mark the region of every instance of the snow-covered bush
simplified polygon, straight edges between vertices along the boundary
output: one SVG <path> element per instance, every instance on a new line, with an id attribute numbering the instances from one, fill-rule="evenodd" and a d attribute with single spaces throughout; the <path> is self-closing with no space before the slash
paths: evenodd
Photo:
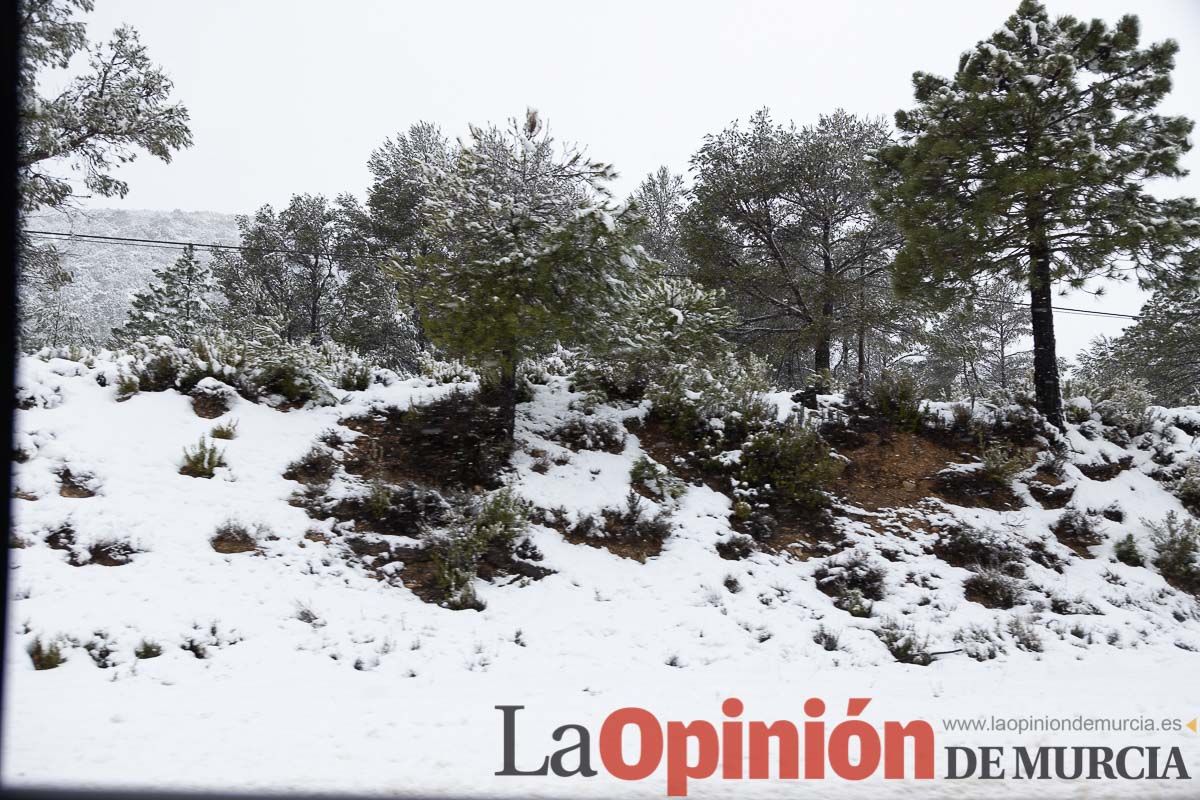
<path id="1" fill-rule="evenodd" d="M 688 444 L 713 454 L 740 447 L 748 436 L 764 428 L 776 418 L 775 408 L 763 396 L 768 387 L 765 364 L 756 358 L 740 358 L 728 354 L 712 360 L 674 365 L 665 369 L 649 388 L 646 394 L 652 402 L 654 415 L 664 421 L 672 433 Z"/>
<path id="2" fill-rule="evenodd" d="M 883 600 L 885 592 L 886 567 L 875 557 L 866 552 L 855 550 L 835 556 L 819 566 L 813 573 L 817 586 L 824 593 L 834 598 L 836 606 L 856 617 L 870 617 L 872 609 L 872 601 Z"/>
<path id="3" fill-rule="evenodd" d="M 1119 540 L 1114 546 L 1113 554 L 1117 560 L 1127 565 L 1137 567 L 1144 566 L 1145 559 L 1138 546 L 1132 534 L 1126 534 L 1126 536 Z"/>
<path id="4" fill-rule="evenodd" d="M 610 419 L 587 416 L 574 416 L 554 431 L 549 437 L 576 451 L 587 450 L 595 450 L 619 454 L 624 448 L 626 440 L 626 431 L 620 423 Z"/>
<path id="5" fill-rule="evenodd" d="M 500 489 L 482 500 L 457 509 L 454 522 L 443 530 L 429 535 L 427 539 L 435 569 L 437 583 L 444 596 L 444 604 L 451 609 L 482 609 L 485 605 L 476 597 L 472 584 L 478 570 L 481 557 L 492 547 L 499 547 L 511 556 L 528 529 L 530 509 L 528 505 L 508 489 Z"/>
<path id="6" fill-rule="evenodd" d="M 907 376 L 884 373 L 871 388 L 870 406 L 872 411 L 900 430 L 915 432 L 920 426 L 923 418 L 916 383 Z"/>
<path id="7" fill-rule="evenodd" d="M 422 377 L 436 385 L 466 383 L 474 383 L 479 381 L 479 374 L 460 360 L 440 358 L 429 351 L 423 351 L 418 355 L 417 362 L 418 374 Z"/>
<path id="8" fill-rule="evenodd" d="M 826 508 L 830 501 L 825 489 L 841 472 L 842 462 L 832 457 L 830 448 L 818 434 L 793 417 L 786 423 L 754 433 L 744 444 L 739 464 L 738 477 L 758 492 L 785 502 L 802 511 L 813 511 Z"/>
<path id="9" fill-rule="evenodd" d="M 1196 459 L 1188 465 L 1182 476 L 1178 480 L 1174 487 L 1174 493 L 1183 505 L 1194 513 L 1200 515 L 1200 459 Z"/>
<path id="10" fill-rule="evenodd" d="M 1172 511 L 1159 523 L 1150 523 L 1152 539 L 1156 552 L 1152 563 L 1170 584 L 1181 590 L 1200 595 L 1200 524 L 1189 518 L 1181 518 Z"/>
<path id="11" fill-rule="evenodd" d="M 1143 380 L 1119 376 L 1115 376 L 1103 385 L 1092 384 L 1084 380 L 1076 381 L 1072 387 L 1091 402 L 1091 411 L 1099 416 L 1101 422 L 1107 426 L 1120 428 L 1132 434 L 1139 433 L 1146 423 L 1146 411 L 1153 401 L 1153 395 L 1147 389 Z"/>
<path id="12" fill-rule="evenodd" d="M 1012 577 L 996 570 L 985 569 L 970 576 L 964 581 L 963 587 L 967 598 L 990 608 L 1007 609 L 1013 608 L 1020 600 L 1022 590 L 1021 583 Z"/>
<path id="13" fill-rule="evenodd" d="M 927 638 L 919 636 L 911 626 L 903 625 L 890 618 L 884 620 L 876 631 L 877 636 L 898 663 L 926 666 L 933 662 L 933 657 L 929 652 Z"/>

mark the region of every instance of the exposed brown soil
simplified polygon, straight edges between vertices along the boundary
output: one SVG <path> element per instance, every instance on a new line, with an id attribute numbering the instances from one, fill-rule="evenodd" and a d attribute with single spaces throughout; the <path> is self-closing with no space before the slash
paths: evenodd
<path id="1" fill-rule="evenodd" d="M 73 498 L 90 498 L 95 496 L 95 492 L 87 488 L 78 477 L 73 475 L 69 469 L 65 468 L 58 473 L 60 478 L 60 486 L 59 493 L 62 497 Z"/>
<path id="2" fill-rule="evenodd" d="M 229 409 L 229 404 L 226 398 L 211 394 L 197 394 L 192 397 L 192 407 L 197 416 L 207 419 L 214 419 L 226 413 Z"/>
<path id="3" fill-rule="evenodd" d="M 217 552 L 224 554 L 235 554 L 258 551 L 258 541 L 246 531 L 235 528 L 228 527 L 220 530 L 210 540 L 211 547 Z"/>
<path id="4" fill-rule="evenodd" d="M 935 492 L 935 475 L 949 464 L 962 461 L 962 452 L 907 432 L 898 432 L 885 439 L 877 433 L 861 433 L 863 443 L 860 447 L 839 451 L 851 461 L 833 486 L 833 492 L 852 504 L 871 511 L 887 508 L 902 508 L 913 507 Z"/>
<path id="5" fill-rule="evenodd" d="M 454 393 L 436 402 L 406 410 L 390 409 L 383 413 L 345 420 L 345 426 L 364 434 L 351 444 L 343 463 L 347 472 L 369 478 L 379 478 L 396 484 L 412 482 L 441 489 L 479 490 L 495 488 L 498 484 L 498 475 L 508 462 L 511 445 L 505 434 L 498 407 L 490 405 L 477 394 Z"/>
<path id="6" fill-rule="evenodd" d="M 1090 479 L 1097 481 L 1108 481 L 1132 467 L 1133 460 L 1132 456 L 1125 456 L 1115 462 L 1107 461 L 1100 464 L 1077 464 L 1078 470 Z"/>
<path id="7" fill-rule="evenodd" d="M 591 536 L 573 533 L 569 530 L 563 530 L 562 533 L 565 540 L 573 544 L 590 546 L 607 550 L 615 555 L 642 563 L 661 554 L 663 547 L 663 542 L 654 540 L 622 540 L 609 537 Z"/>
<path id="8" fill-rule="evenodd" d="M 1074 495 L 1074 486 L 1064 484 L 1061 478 L 1054 474 L 1040 469 L 1028 484 L 1031 495 L 1046 509 L 1060 509 L 1065 507 Z"/>

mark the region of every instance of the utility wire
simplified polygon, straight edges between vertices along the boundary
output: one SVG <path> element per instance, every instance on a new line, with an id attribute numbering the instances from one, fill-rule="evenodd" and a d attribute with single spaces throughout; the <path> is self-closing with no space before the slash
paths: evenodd
<path id="1" fill-rule="evenodd" d="M 187 246 L 214 251 L 246 251 L 267 254 L 293 255 L 311 257 L 325 257 L 329 255 L 285 249 L 259 248 L 238 245 L 125 237 L 25 229 L 26 234 L 55 241 L 79 241 L 88 243 L 138 247 L 149 249 L 176 249 Z M 1068 314 L 1137 320 L 1141 319 L 1140 315 L 1081 308 L 1052 305 L 1054 311 Z M 971 301 L 1022 307 L 1028 307 L 1023 302 L 981 297 L 974 297 Z M 362 254 L 350 256 L 356 259 L 387 261 L 393 260 L 390 256 Z M 864 282 L 867 287 L 888 290 L 891 286 Z"/>

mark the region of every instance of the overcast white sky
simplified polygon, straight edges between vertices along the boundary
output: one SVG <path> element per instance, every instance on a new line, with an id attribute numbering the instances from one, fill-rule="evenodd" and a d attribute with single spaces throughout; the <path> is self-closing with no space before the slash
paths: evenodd
<path id="1" fill-rule="evenodd" d="M 247 213 L 263 203 L 284 204 L 292 193 L 362 193 L 368 182 L 367 157 L 387 137 L 421 119 L 437 122 L 452 136 L 464 133 L 468 122 L 502 121 L 532 105 L 543 112 L 557 136 L 586 145 L 591 155 L 613 163 L 622 174 L 617 189 L 623 194 L 661 163 L 681 173 L 703 137 L 766 104 L 778 119 L 807 123 L 838 107 L 860 114 L 887 115 L 911 104 L 910 76 L 915 69 L 952 74 L 959 54 L 998 27 L 1015 8 L 1018 0 L 794 0 L 788 1 L 630 0 L 584 3 L 561 0 L 400 2 L 352 0 L 97 0 L 89 35 L 98 39 L 123 21 L 138 27 L 153 59 L 167 69 L 191 115 L 195 145 L 168 165 L 146 157 L 122 170 L 132 188 L 125 201 L 99 200 L 95 205 Z M 1172 37 L 1181 43 L 1174 90 L 1162 110 L 1200 118 L 1200 0 L 1049 0 L 1050 12 L 1115 20 L 1125 12 L 1141 16 L 1144 42 Z M 1062 351 L 1073 352 L 1096 332 L 1116 333 L 1120 324 L 1089 317 L 1063 316 L 1059 326 Z M 1101 302 L 1075 295 L 1062 304 L 1135 312 L 1142 302 L 1136 291 L 1119 287 Z M 1160 192 L 1200 195 L 1200 174 L 1160 188 Z M 1200 153 L 1192 152 L 1185 163 L 1200 170 Z"/>

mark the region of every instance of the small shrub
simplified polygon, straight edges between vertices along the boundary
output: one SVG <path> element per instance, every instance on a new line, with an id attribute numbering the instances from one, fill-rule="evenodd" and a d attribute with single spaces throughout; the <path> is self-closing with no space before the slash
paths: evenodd
<path id="1" fill-rule="evenodd" d="M 371 370 L 367 365 L 359 363 L 353 363 L 346 366 L 337 376 L 337 386 L 344 391 L 364 391 L 369 387 L 371 378 Z"/>
<path id="2" fill-rule="evenodd" d="M 145 639 L 143 639 L 135 649 L 134 654 L 137 659 L 143 660 L 155 658 L 161 655 L 163 651 L 161 645 L 155 642 Z"/>
<path id="3" fill-rule="evenodd" d="M 302 456 L 289 464 L 283 474 L 284 478 L 305 483 L 329 483 L 337 469 L 337 462 L 331 450 L 321 445 L 314 445 Z"/>
<path id="4" fill-rule="evenodd" d="M 27 651 L 36 670 L 43 670 L 54 669 L 66 661 L 58 642 L 52 642 L 47 645 L 38 637 L 28 646 Z"/>
<path id="5" fill-rule="evenodd" d="M 1175 483 L 1174 493 L 1183 505 L 1193 513 L 1200 515 L 1200 460 L 1189 465 L 1181 478 Z"/>
<path id="6" fill-rule="evenodd" d="M 966 598 L 989 608 L 1010 609 L 1019 603 L 1022 593 L 1021 582 L 998 571 L 986 570 L 972 575 L 963 583 Z"/>
<path id="7" fill-rule="evenodd" d="M 1152 539 L 1156 552 L 1152 562 L 1169 584 L 1183 591 L 1200 595 L 1200 525 L 1190 519 L 1182 519 L 1172 511 L 1159 523 L 1151 523 Z"/>
<path id="8" fill-rule="evenodd" d="M 626 432 L 621 424 L 611 420 L 593 417 L 577 416 L 565 423 L 553 432 L 551 438 L 574 450 L 597 450 L 612 453 L 619 453 L 623 451 L 626 440 Z"/>
<path id="9" fill-rule="evenodd" d="M 126 373 L 119 373 L 116 385 L 116 399 L 119 401 L 124 401 L 136 394 L 140 391 L 140 384 L 138 378 L 134 375 Z"/>
<path id="10" fill-rule="evenodd" d="M 1014 617 L 1008 622 L 1007 631 L 1019 649 L 1031 652 L 1042 652 L 1044 648 L 1041 638 L 1036 629 L 1028 622 L 1021 618 Z"/>
<path id="11" fill-rule="evenodd" d="M 1124 522 L 1125 518 L 1125 512 L 1119 503 L 1114 501 L 1102 510 L 1101 514 L 1107 520 L 1118 523 Z"/>
<path id="12" fill-rule="evenodd" d="M 1144 566 L 1145 559 L 1139 548 L 1132 534 L 1128 534 L 1114 545 L 1114 555 L 1118 561 L 1130 566 L 1139 567 Z"/>
<path id="13" fill-rule="evenodd" d="M 952 420 L 952 428 L 957 431 L 964 432 L 970 431 L 973 423 L 973 411 L 970 405 L 966 403 L 955 403 L 951 406 Z"/>
<path id="14" fill-rule="evenodd" d="M 1024 561 L 1027 556 L 1025 549 L 996 530 L 958 526 L 953 528 L 938 541 L 933 550 L 942 559 L 955 566 L 977 570 L 989 570 L 1013 577 L 1024 576 Z"/>
<path id="15" fill-rule="evenodd" d="M 676 500 L 686 492 L 686 486 L 681 480 L 670 474 L 668 470 L 642 455 L 634 464 L 630 472 L 631 485 L 644 487 L 656 498 L 660 500 Z"/>
<path id="16" fill-rule="evenodd" d="M 1069 547 L 1082 557 L 1091 557 L 1088 548 L 1101 544 L 1104 540 L 1092 519 L 1077 509 L 1069 507 L 1050 528 L 1061 543 Z"/>
<path id="17" fill-rule="evenodd" d="M 1008 487 L 1015 475 L 1023 469 L 1022 459 L 1009 448 L 999 445 L 989 445 L 983 449 L 982 458 L 981 475 L 994 485 Z"/>
<path id="18" fill-rule="evenodd" d="M 233 554 L 257 551 L 259 546 L 258 538 L 240 523 L 230 520 L 219 526 L 210 540 L 210 544 L 215 551 L 225 554 Z"/>
<path id="19" fill-rule="evenodd" d="M 218 417 L 227 412 L 238 395 L 234 388 L 212 377 L 204 377 L 196 383 L 190 392 L 193 409 L 198 416 L 210 419 Z"/>
<path id="20" fill-rule="evenodd" d="M 457 610 L 468 609 L 484 610 L 485 604 L 477 597 L 472 582 L 478 573 L 480 560 L 490 548 L 499 548 L 510 556 L 514 555 L 518 539 L 522 538 L 528 529 L 530 510 L 527 504 L 506 488 L 493 493 L 448 528 L 429 539 L 437 584 L 445 597 L 444 606 Z"/>
<path id="21" fill-rule="evenodd" d="M 928 651 L 927 640 L 918 636 L 913 629 L 889 619 L 884 621 L 876 631 L 876 635 L 892 655 L 898 663 L 926 666 L 932 663 L 933 657 Z"/>
<path id="22" fill-rule="evenodd" d="M 908 377 L 885 373 L 873 386 L 871 392 L 871 405 L 873 411 L 899 430 L 914 432 L 920 428 L 922 417 L 917 388 L 914 381 Z"/>
<path id="23" fill-rule="evenodd" d="M 113 658 L 115 651 L 106 633 L 102 631 L 97 631 L 92 639 L 84 643 L 84 648 L 98 668 L 105 669 L 115 666 L 117 662 Z"/>
<path id="24" fill-rule="evenodd" d="M 215 445 L 202 437 L 194 448 L 184 448 L 184 462 L 179 471 L 181 474 L 192 477 L 212 479 L 216 469 L 227 466 L 223 452 L 217 449 Z"/>
<path id="25" fill-rule="evenodd" d="M 856 551 L 846 555 L 836 557 L 819 566 L 813 574 L 820 590 L 835 599 L 835 604 L 855 616 L 870 616 L 870 601 L 882 600 L 885 593 L 885 571 L 864 554 Z"/>
<path id="26" fill-rule="evenodd" d="M 954 640 L 968 657 L 981 662 L 993 660 L 1002 652 L 1002 648 L 988 629 L 977 625 L 972 625 L 968 628 L 955 632 Z"/>
<path id="27" fill-rule="evenodd" d="M 752 487 L 769 493 L 804 510 L 826 509 L 829 504 L 829 497 L 823 489 L 839 475 L 843 464 L 832 457 L 828 446 L 817 433 L 797 422 L 793 422 L 761 432 L 751 437 L 743 447 L 739 477 Z"/>
<path id="28" fill-rule="evenodd" d="M 211 439 L 228 440 L 236 439 L 237 434 L 237 428 L 238 424 L 237 420 L 231 420 L 227 422 L 218 424 L 212 428 L 210 435 Z"/>
<path id="29" fill-rule="evenodd" d="M 813 637 L 814 642 L 822 647 L 825 651 L 832 652 L 838 649 L 840 638 L 840 633 L 834 632 L 827 629 L 823 625 L 819 625 Z"/>
<path id="30" fill-rule="evenodd" d="M 835 598 L 834 605 L 854 617 L 861 618 L 870 618 L 873 613 L 873 603 L 864 597 L 863 593 L 857 589 L 851 589 Z"/>
<path id="31" fill-rule="evenodd" d="M 728 560 L 739 560 L 747 558 L 755 552 L 754 541 L 750 536 L 735 534 L 728 539 L 717 544 L 716 549 L 721 557 Z"/>

